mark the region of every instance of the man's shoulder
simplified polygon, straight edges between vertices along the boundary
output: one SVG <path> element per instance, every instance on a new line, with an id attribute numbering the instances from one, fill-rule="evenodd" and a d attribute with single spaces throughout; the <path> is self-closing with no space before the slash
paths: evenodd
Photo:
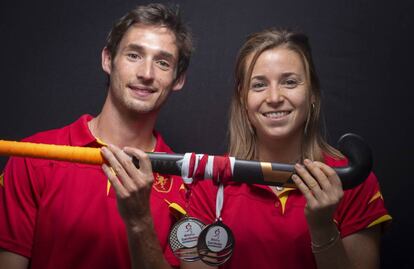
<path id="1" fill-rule="evenodd" d="M 38 132 L 30 136 L 23 139 L 21 140 L 24 142 L 44 143 L 57 144 L 65 144 L 64 141 L 68 134 L 70 125 L 67 125 L 62 127 Z"/>
<path id="2" fill-rule="evenodd" d="M 24 142 L 43 143 L 61 145 L 72 145 L 73 143 L 71 138 L 76 132 L 80 131 L 84 131 L 86 124 L 86 122 L 90 120 L 92 116 L 86 114 L 83 115 L 75 121 L 62 127 L 47 130 L 38 132 L 21 140 Z"/>

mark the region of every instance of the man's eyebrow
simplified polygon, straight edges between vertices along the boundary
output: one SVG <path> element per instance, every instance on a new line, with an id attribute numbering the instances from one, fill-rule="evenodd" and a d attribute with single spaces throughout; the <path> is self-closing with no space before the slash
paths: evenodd
<path id="1" fill-rule="evenodd" d="M 166 59 L 170 61 L 174 61 L 175 59 L 174 55 L 168 52 L 164 51 L 160 51 L 159 55 L 161 59 L 162 58 Z"/>
<path id="2" fill-rule="evenodd" d="M 140 51 L 144 51 L 144 48 L 142 46 L 135 44 L 128 44 L 128 46 L 124 48 L 126 49 L 124 50 L 129 50 Z"/>
<path id="3" fill-rule="evenodd" d="M 162 50 L 161 49 L 158 53 L 157 58 L 162 58 L 173 61 L 175 59 L 174 55 L 166 51 Z M 136 51 L 141 52 L 145 51 L 145 48 L 143 46 L 136 44 L 129 44 L 126 48 L 126 50 L 132 50 Z"/>

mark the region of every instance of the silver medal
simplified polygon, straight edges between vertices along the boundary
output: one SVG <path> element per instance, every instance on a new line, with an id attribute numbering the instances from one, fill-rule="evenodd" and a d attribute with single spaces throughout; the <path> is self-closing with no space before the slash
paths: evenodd
<path id="1" fill-rule="evenodd" d="M 174 225 L 170 233 L 169 238 L 169 243 L 172 250 L 175 256 L 180 259 L 186 261 L 190 262 L 194 261 L 199 260 L 197 249 L 198 237 L 206 225 L 196 218 L 189 217 L 185 217 Z"/>

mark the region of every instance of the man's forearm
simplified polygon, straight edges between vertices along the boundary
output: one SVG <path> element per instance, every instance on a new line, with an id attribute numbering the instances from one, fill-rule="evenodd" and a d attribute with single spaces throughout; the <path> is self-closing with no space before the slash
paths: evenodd
<path id="1" fill-rule="evenodd" d="M 151 220 L 144 224 L 136 225 L 133 227 L 127 227 L 127 231 L 128 241 L 130 252 L 132 269 L 172 269 L 172 268 L 165 259 L 153 227 L 153 222 Z"/>

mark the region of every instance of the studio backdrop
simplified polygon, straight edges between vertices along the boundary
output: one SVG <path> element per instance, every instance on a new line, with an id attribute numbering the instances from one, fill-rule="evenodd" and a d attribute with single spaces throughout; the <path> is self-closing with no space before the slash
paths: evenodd
<path id="1" fill-rule="evenodd" d="M 382 268 L 414 268 L 414 257 L 409 250 L 401 246 L 411 246 L 414 209 L 410 199 L 414 185 L 412 169 L 414 159 L 413 124 L 414 77 L 413 72 L 413 9 L 409 0 L 401 1 L 356 0 L 324 1 L 295 0 L 289 1 L 238 0 L 228 1 L 188 1 L 167 2 L 178 4 L 195 37 L 196 47 L 187 76 L 187 82 L 183 90 L 173 93 L 161 115 L 157 127 L 176 152 L 225 153 L 227 145 L 227 122 L 230 99 L 233 88 L 233 70 L 238 49 L 248 34 L 270 27 L 283 26 L 303 31 L 309 35 L 323 94 L 323 105 L 328 140 L 334 145 L 342 133 L 353 132 L 363 136 L 374 150 L 374 171 L 379 179 L 384 199 L 393 219 L 392 225 L 384 234 L 382 242 Z M 101 67 L 101 52 L 108 32 L 115 20 L 134 6 L 149 1 L 111 1 L 107 0 L 37 1 L 4 1 L 0 10 L 0 50 L 1 54 L 0 139 L 17 140 L 43 130 L 57 128 L 72 122 L 85 112 L 97 116 L 106 95 L 106 78 Z M 0 157 L 0 167 L 4 168 L 7 158 Z"/>

